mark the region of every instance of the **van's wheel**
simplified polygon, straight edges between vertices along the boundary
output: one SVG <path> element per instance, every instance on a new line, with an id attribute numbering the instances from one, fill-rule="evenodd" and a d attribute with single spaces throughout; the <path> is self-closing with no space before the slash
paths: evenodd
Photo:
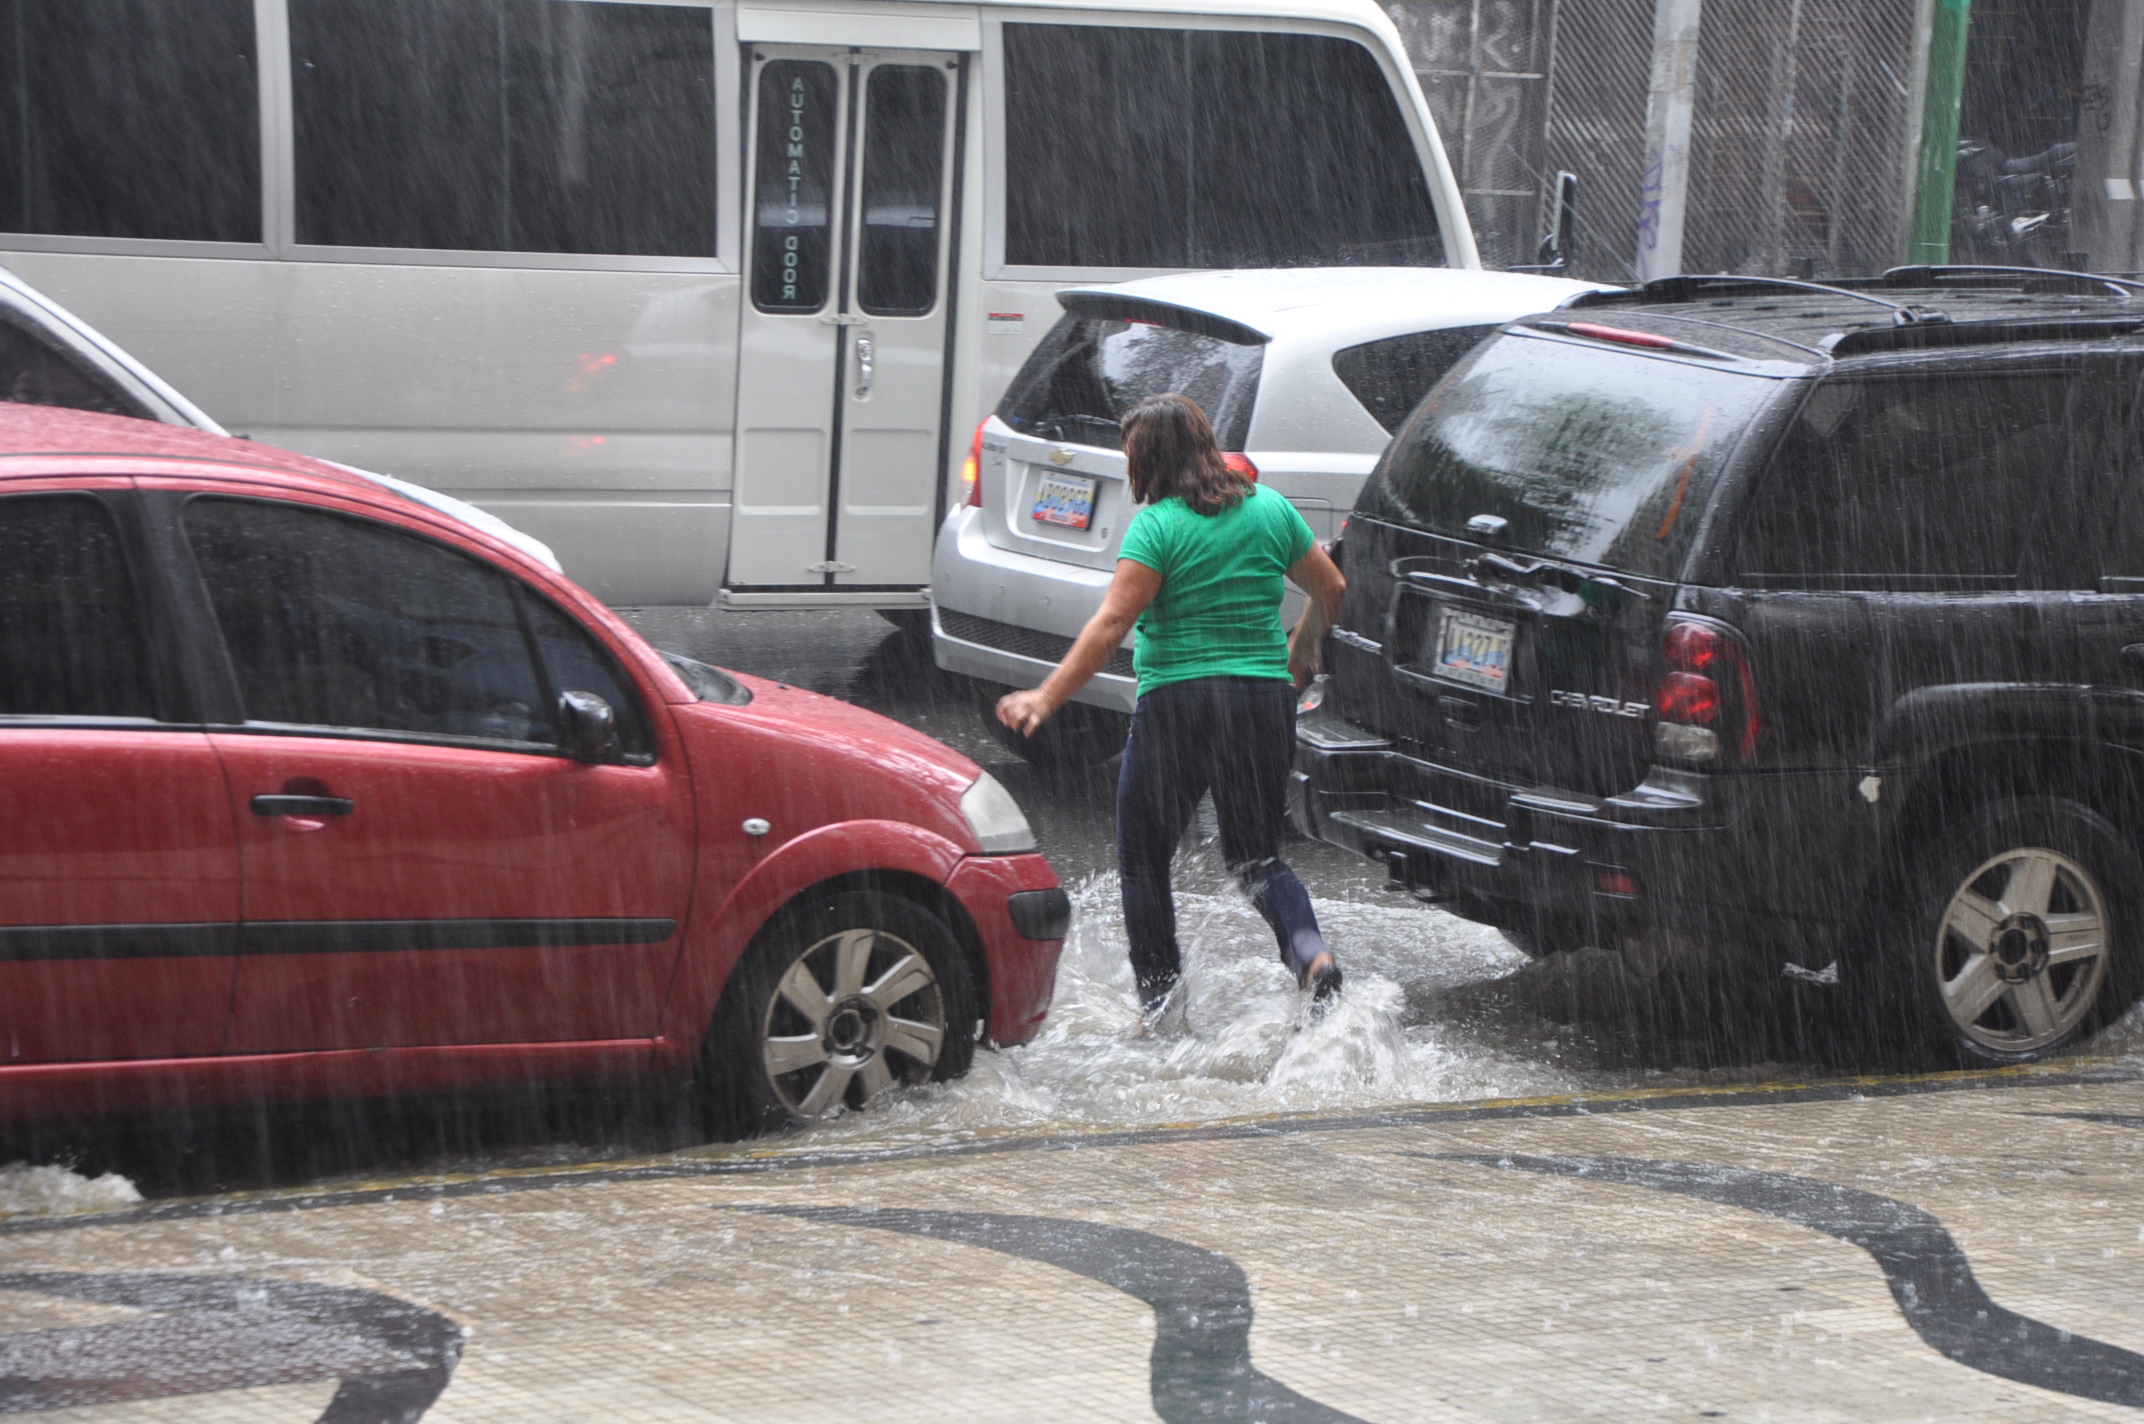
<path id="1" fill-rule="evenodd" d="M 993 703 L 982 710 L 986 725 L 999 743 L 1032 765 L 1043 771 L 1068 771 L 1100 765 L 1124 750 L 1131 720 L 1123 713 L 1076 703 L 1063 704 L 1030 738 L 998 721 Z"/>
<path id="2" fill-rule="evenodd" d="M 2144 876 L 2135 851 L 2110 823 L 2083 805 L 2064 798 L 2013 798 L 1988 805 L 1950 834 L 1924 846 L 1907 866 L 1895 934 L 1880 966 L 1863 965 L 1855 986 L 1863 993 L 1896 993 L 1921 1043 L 1964 1063 L 2023 1063 L 2068 1050 L 2124 1010 L 2137 993 L 2138 887 Z M 1879 997 L 1873 1023 L 1880 1035 L 1884 1018 Z"/>
<path id="3" fill-rule="evenodd" d="M 963 953 L 952 932 L 938 918 L 905 898 L 859 890 L 823 897 L 786 911 L 760 935 L 736 970 L 724 994 L 705 1047 L 704 1084 L 719 1129 L 740 1135 L 819 1120 L 844 1109 L 860 1109 L 891 1087 L 960 1076 L 972 1062 L 977 1011 Z"/>

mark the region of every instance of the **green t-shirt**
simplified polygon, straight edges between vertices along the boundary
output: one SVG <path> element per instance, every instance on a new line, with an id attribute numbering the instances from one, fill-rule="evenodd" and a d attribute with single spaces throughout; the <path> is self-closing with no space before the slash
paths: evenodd
<path id="1" fill-rule="evenodd" d="M 1255 484 L 1241 503 L 1211 516 L 1200 516 L 1179 498 L 1168 498 L 1140 510 L 1127 530 L 1119 553 L 1162 574 L 1160 593 L 1138 621 L 1134 657 L 1138 693 L 1194 678 L 1225 676 L 1288 679 L 1287 642 L 1280 616 L 1284 573 L 1308 552 L 1314 541 L 1312 530 L 1285 496 Z"/>

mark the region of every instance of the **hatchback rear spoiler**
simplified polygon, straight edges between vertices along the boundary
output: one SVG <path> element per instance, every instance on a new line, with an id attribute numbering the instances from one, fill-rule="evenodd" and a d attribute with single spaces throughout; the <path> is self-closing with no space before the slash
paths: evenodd
<path id="1" fill-rule="evenodd" d="M 1157 325 L 1242 345 L 1269 344 L 1272 336 L 1237 321 L 1197 309 L 1107 290 L 1074 289 L 1057 292 L 1058 303 L 1069 313 L 1079 317 L 1125 321 Z"/>

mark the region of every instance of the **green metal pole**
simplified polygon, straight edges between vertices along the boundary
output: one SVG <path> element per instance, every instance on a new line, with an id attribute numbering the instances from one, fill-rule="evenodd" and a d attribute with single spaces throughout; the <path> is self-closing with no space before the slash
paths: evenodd
<path id="1" fill-rule="evenodd" d="M 1964 77 L 1970 0 L 1933 0 L 1921 137 L 1916 166 L 1908 257 L 1909 263 L 1939 265 L 1948 262 L 1960 110 Z"/>

